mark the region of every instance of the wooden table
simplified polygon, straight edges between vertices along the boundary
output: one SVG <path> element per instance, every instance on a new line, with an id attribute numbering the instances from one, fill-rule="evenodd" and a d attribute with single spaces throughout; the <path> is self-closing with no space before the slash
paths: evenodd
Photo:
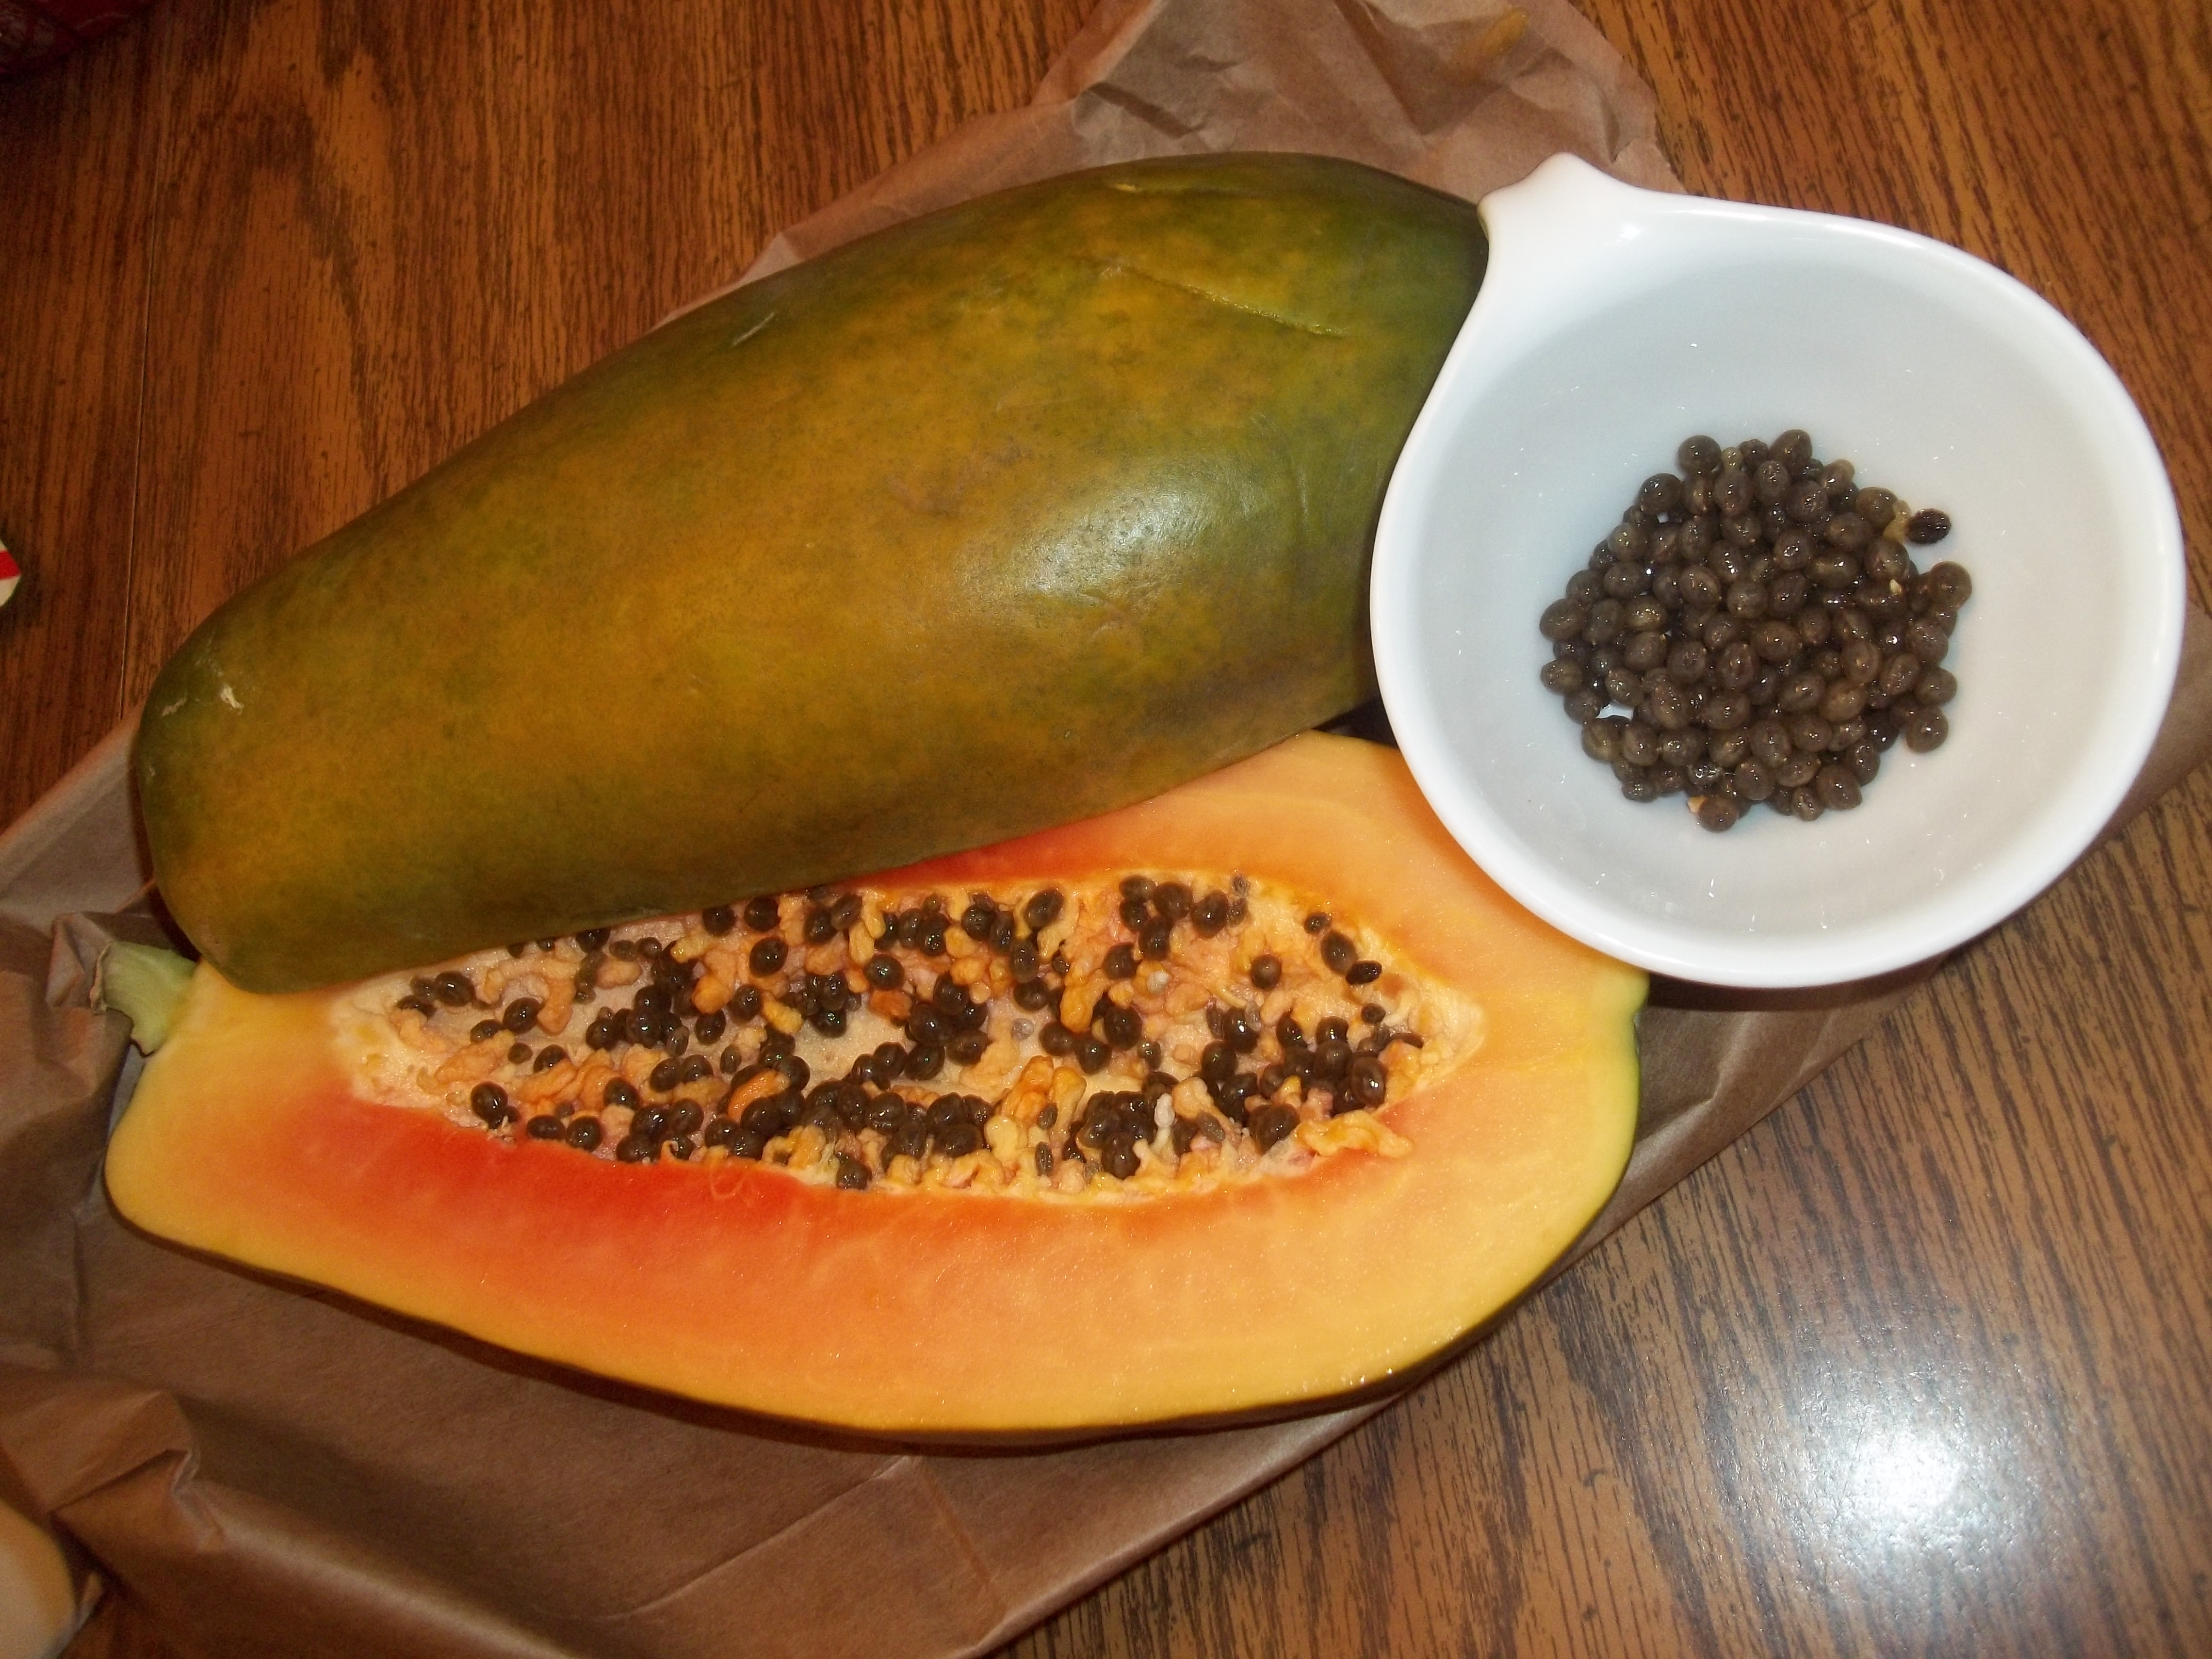
<path id="1" fill-rule="evenodd" d="M 2016 920 L 1963 952 L 1871 1040 L 1527 1306 L 1485 1347 L 1308 1466 L 1069 1609 L 1018 1644 L 1023 1653 L 2212 1653 L 2212 771 L 2203 771 Z M 0 622 L 0 823 L 13 818 L 129 709 L 189 626 L 234 589 L 685 299 L 729 279 L 767 235 L 981 112 L 1018 105 L 1080 20 L 1083 0 L 679 0 L 641 9 L 529 0 L 168 0 L 149 17 L 54 70 L 0 88 L 0 532 L 33 574 Z M 1664 146 L 1693 191 L 1870 216 L 1954 240 L 2033 283 L 2084 327 L 2143 404 L 2180 494 L 2198 603 L 2212 597 L 2212 37 L 2191 0 L 1881 0 L 1777 9 L 1753 0 L 1583 0 L 1589 15 L 1657 90 Z"/>

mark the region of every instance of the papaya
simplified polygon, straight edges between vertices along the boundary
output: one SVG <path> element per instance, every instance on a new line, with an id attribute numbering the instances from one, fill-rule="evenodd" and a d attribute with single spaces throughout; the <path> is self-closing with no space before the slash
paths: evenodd
<path id="1" fill-rule="evenodd" d="M 871 235 L 683 315 L 561 386 L 218 609 L 164 666 L 143 712 L 135 777 L 156 879 L 179 925 L 235 986 L 265 993 L 330 985 L 489 946 L 701 908 L 727 894 L 784 890 L 1000 840 L 1149 797 L 1334 716 L 1373 692 L 1364 609 L 1366 558 L 1387 477 L 1480 281 L 1486 248 L 1472 205 L 1352 163 L 1297 155 L 1218 155 L 1113 166 L 1002 192 Z"/>
<path id="2" fill-rule="evenodd" d="M 1644 976 L 1559 934 L 1505 897 L 1437 823 L 1395 750 L 1308 733 L 1143 804 L 854 882 L 477 954 L 331 990 L 252 994 L 204 963 L 111 1139 L 105 1178 L 117 1211 L 148 1232 L 569 1366 L 776 1418 L 907 1437 L 1038 1438 L 1296 1409 L 1403 1379 L 1507 1305 L 1564 1252 L 1613 1190 L 1630 1151 L 1639 1091 L 1634 1026 Z"/>

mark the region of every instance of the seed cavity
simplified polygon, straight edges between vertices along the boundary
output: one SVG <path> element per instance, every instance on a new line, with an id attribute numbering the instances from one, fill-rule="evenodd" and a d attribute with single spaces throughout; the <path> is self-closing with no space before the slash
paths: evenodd
<path id="1" fill-rule="evenodd" d="M 1394 966 L 1393 948 L 1350 915 L 1240 876 L 1146 872 L 1093 880 L 961 892 L 826 887 L 514 946 L 362 987 L 341 1018 L 372 1090 L 392 1104 L 433 1108 L 478 1133 L 622 1164 L 758 1162 L 808 1182 L 858 1195 L 944 1188 L 1024 1197 L 1148 1197 L 1238 1181 L 1297 1176 L 1336 1154 L 1407 1156 L 1412 1145 L 1389 1126 L 1389 1108 L 1480 1044 L 1480 1009 Z"/>

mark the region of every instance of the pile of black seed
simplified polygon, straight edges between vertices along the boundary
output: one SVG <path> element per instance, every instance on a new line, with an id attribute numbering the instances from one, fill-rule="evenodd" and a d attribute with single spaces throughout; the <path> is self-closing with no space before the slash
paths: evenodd
<path id="1" fill-rule="evenodd" d="M 1819 459 L 1808 433 L 1793 428 L 1769 443 L 1751 438 L 1729 448 L 1700 434 L 1679 447 L 1680 473 L 1656 473 L 1539 622 L 1553 653 L 1540 676 L 1582 729 L 1584 752 L 1611 767 L 1626 798 L 1640 802 L 1682 793 L 1705 829 L 1725 831 L 1755 804 L 1805 821 L 1857 805 L 1896 740 L 1921 753 L 1943 743 L 1956 679 L 1942 664 L 1972 581 L 1964 568 L 1947 561 L 1920 571 L 1907 549 L 1941 542 L 1953 527 L 1948 514 L 1934 507 L 1908 514 L 1891 490 L 1858 483 L 1850 461 Z"/>
<path id="2" fill-rule="evenodd" d="M 755 1160 L 775 1138 L 811 1125 L 830 1139 L 871 1127 L 884 1137 L 881 1168 L 896 1156 L 956 1158 L 981 1149 L 994 1103 L 957 1091 L 917 1104 L 891 1091 L 893 1081 L 923 1082 L 982 1058 L 991 1008 L 943 972 L 927 997 L 915 994 L 901 1035 L 855 1058 L 842 1079 L 816 1079 L 789 1035 L 769 1027 L 748 1063 L 732 1040 L 739 1025 L 763 1022 L 767 1000 L 781 1001 L 824 1036 L 839 1036 L 869 990 L 908 990 L 898 951 L 944 959 L 953 927 L 1007 959 L 1018 1009 L 1048 1013 L 1035 1029 L 1040 1048 L 1094 1074 L 1117 1052 L 1134 1048 L 1149 1069 L 1139 1090 L 1095 1092 L 1073 1113 L 1057 1160 L 1088 1160 L 1123 1179 L 1138 1169 L 1135 1143 L 1154 1135 L 1158 1106 L 1178 1085 L 1136 1012 L 1100 994 L 1079 1030 L 1056 1018 L 1071 964 L 1062 952 L 1041 955 L 1034 937 L 1060 917 L 1066 896 L 1050 886 L 1015 904 L 978 891 L 957 915 L 935 894 L 884 916 L 877 951 L 856 970 L 812 975 L 788 959 L 775 897 L 706 910 L 701 924 L 712 935 L 757 934 L 745 956 L 755 982 L 741 984 L 723 1007 L 702 1012 L 692 1000 L 703 964 L 679 961 L 653 937 L 615 939 L 603 928 L 574 936 L 585 955 L 574 971 L 578 1004 L 597 1006 L 583 1037 L 586 1048 L 621 1052 L 639 1045 L 660 1052 L 643 1091 L 621 1079 L 606 1085 L 604 1102 L 633 1113 L 614 1155 L 625 1163 L 689 1159 L 708 1146 Z M 1382 1106 L 1389 1088 L 1381 1052 L 1393 1042 L 1422 1047 L 1419 1032 L 1389 1026 L 1382 1003 L 1364 1004 L 1356 1040 L 1346 1019 L 1324 1018 L 1310 1034 L 1288 1013 L 1273 1025 L 1283 1060 L 1256 1066 L 1261 1017 L 1225 989 L 1205 1013 L 1209 1036 L 1197 1069 L 1218 1117 L 1176 1115 L 1169 1130 L 1176 1152 L 1243 1131 L 1264 1152 L 1297 1128 L 1299 1113 L 1269 1098 L 1290 1076 L 1330 1093 L 1332 1115 Z M 1182 933 L 1208 939 L 1246 917 L 1245 882 L 1195 895 L 1184 883 L 1131 874 L 1119 883 L 1121 920 L 1138 938 L 1107 954 L 1109 978 L 1133 978 L 1140 963 L 1170 958 Z M 396 1004 L 431 1018 L 469 1018 L 471 1042 L 512 1035 L 507 1063 L 541 1073 L 574 1057 L 558 1042 L 532 1048 L 539 1002 L 520 994 L 490 1006 L 469 975 L 457 969 L 416 978 Z M 1352 988 L 1369 986 L 1384 972 L 1321 911 L 1304 919 L 1320 965 Z M 528 1117 L 520 1132 L 592 1152 L 605 1138 L 600 1120 L 569 1101 Z M 809 943 L 827 943 L 860 921 L 861 896 L 821 887 L 806 894 L 802 932 Z M 601 1002 L 597 975 L 611 957 L 641 963 L 647 969 L 626 1007 Z M 471 1108 L 489 1129 L 507 1131 L 521 1113 L 496 1081 L 475 1086 Z M 1281 981 L 1283 963 L 1271 954 L 1254 959 L 1248 976 L 1262 994 Z M 880 1170 L 841 1155 L 837 1184 L 864 1188 Z M 702 1105 L 676 1092 L 720 1075 L 721 1099 Z M 1036 1156 L 1039 1175 L 1052 1175 L 1055 1154 L 1046 1146 Z M 1048 1106 L 1038 1122 L 1052 1130 L 1058 1116 Z"/>

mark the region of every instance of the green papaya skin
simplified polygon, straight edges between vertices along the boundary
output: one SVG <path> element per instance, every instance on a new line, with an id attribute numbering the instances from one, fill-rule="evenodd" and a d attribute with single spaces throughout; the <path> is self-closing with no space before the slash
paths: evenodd
<path id="1" fill-rule="evenodd" d="M 1372 695 L 1364 599 L 1370 543 L 1390 468 L 1479 286 L 1486 251 L 1473 205 L 1352 164 L 1306 156 L 1243 155 L 1129 163 L 1026 185 L 878 233 L 685 313 L 557 388 L 216 611 L 167 665 L 147 700 L 136 775 L 157 879 L 178 923 L 228 978 L 255 992 L 305 989 L 516 941 L 810 885 L 1097 814 L 1225 765 Z"/>

